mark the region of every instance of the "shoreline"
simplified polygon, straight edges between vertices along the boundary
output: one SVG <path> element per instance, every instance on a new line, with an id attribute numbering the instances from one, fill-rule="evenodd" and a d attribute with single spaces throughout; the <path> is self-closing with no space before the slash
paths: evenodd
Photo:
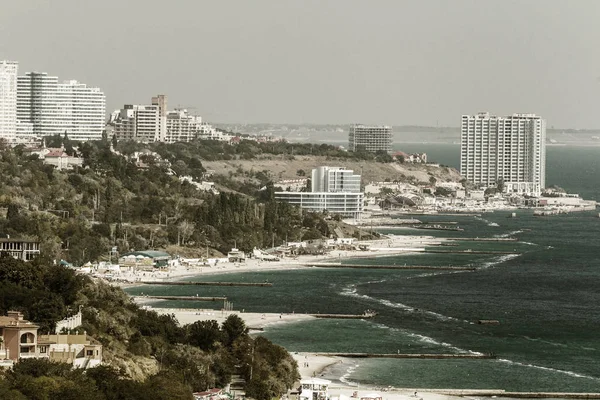
<path id="1" fill-rule="evenodd" d="M 448 239 L 431 236 L 418 236 L 390 235 L 384 239 L 359 242 L 367 243 L 371 246 L 369 251 L 355 251 L 335 250 L 323 255 L 306 255 L 293 258 L 286 258 L 273 262 L 250 259 L 243 263 L 220 263 L 213 266 L 183 267 L 165 272 L 142 275 L 138 274 L 125 274 L 132 281 L 109 282 L 122 288 L 145 286 L 134 280 L 154 281 L 158 284 L 164 281 L 174 281 L 204 276 L 225 275 L 238 272 L 242 273 L 257 271 L 288 270 L 311 268 L 310 263 L 336 263 L 341 260 L 387 257 L 403 254 L 419 254 L 425 247 L 438 245 Z M 316 377 L 332 380 L 330 391 L 331 396 L 351 396 L 357 391 L 359 396 L 379 391 L 385 400 L 405 400 L 410 396 L 413 400 L 418 398 L 430 400 L 457 399 L 457 396 L 451 396 L 438 393 L 430 389 L 415 398 L 413 389 L 379 388 L 373 385 L 362 385 L 356 386 L 342 382 L 344 377 L 328 372 L 337 365 L 349 363 L 351 359 L 342 357 L 318 355 L 312 352 L 287 352 L 296 360 L 301 379 Z M 196 321 L 213 320 L 220 324 L 230 315 L 234 314 L 242 318 L 253 335 L 258 334 L 264 329 L 274 325 L 298 323 L 316 320 L 316 316 L 300 313 L 255 313 L 238 310 L 229 311 L 212 309 L 170 308 L 153 307 L 153 304 L 161 300 L 137 298 L 136 304 L 162 314 L 173 314 L 180 325 L 192 324 Z"/>
<path id="2" fill-rule="evenodd" d="M 447 240 L 447 238 L 422 235 L 389 235 L 384 239 L 357 242 L 361 244 L 368 244 L 371 248 L 365 251 L 357 250 L 334 250 L 322 255 L 305 255 L 283 258 L 278 261 L 266 261 L 252 258 L 242 262 L 222 262 L 214 265 L 180 266 L 172 268 L 167 271 L 157 271 L 149 272 L 139 271 L 114 273 L 109 283 L 122 288 L 145 286 L 138 281 L 154 281 L 158 284 L 162 282 L 178 281 L 187 278 L 193 278 L 204 276 L 224 275 L 232 273 L 239 273 L 278 270 L 290 270 L 306 268 L 311 268 L 310 263 L 342 262 L 342 260 L 355 259 L 387 257 L 398 255 L 408 255 L 422 252 L 426 247 L 439 245 Z M 96 277 L 103 278 L 102 275 Z"/>

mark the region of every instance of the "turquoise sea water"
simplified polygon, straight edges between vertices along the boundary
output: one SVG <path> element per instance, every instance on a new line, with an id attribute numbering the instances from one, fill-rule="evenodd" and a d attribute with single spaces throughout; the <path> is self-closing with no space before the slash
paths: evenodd
<path id="1" fill-rule="evenodd" d="M 492 213 L 477 217 L 425 217 L 423 219 L 457 221 L 465 230 L 461 232 L 424 232 L 435 236 L 458 237 L 515 237 L 520 242 L 490 243 L 458 242 L 458 249 L 519 251 L 519 255 L 453 254 L 425 254 L 354 260 L 352 263 L 426 265 L 470 265 L 478 268 L 476 272 L 338 269 L 305 268 L 299 270 L 228 274 L 225 280 L 260 282 L 267 280 L 274 284 L 272 288 L 222 287 L 147 287 L 129 290 L 134 293 L 216 296 L 226 295 L 238 309 L 255 312 L 359 313 L 367 309 L 375 309 L 380 314 L 372 320 L 322 320 L 269 327 L 261 334 L 293 351 L 454 353 L 473 352 L 495 353 L 498 358 L 494 360 L 434 360 L 388 359 L 348 360 L 325 371 L 326 378 L 362 385 L 435 388 L 492 388 L 522 391 L 563 391 L 600 392 L 600 240 L 600 218 L 593 212 L 535 218 L 529 211 L 519 210 L 517 218 L 508 218 L 509 213 Z M 600 200 L 600 157 L 600 148 L 548 148 L 547 181 L 583 194 L 587 198 Z M 453 165 L 458 157 L 443 146 L 424 149 L 432 156 L 439 150 L 439 163 Z M 412 235 L 425 233 L 409 229 L 387 229 L 391 233 Z M 189 302 L 161 302 L 165 307 L 191 307 Z M 473 322 L 481 319 L 497 319 L 501 325 L 480 325 Z M 221 275 L 201 279 L 224 280 Z"/>

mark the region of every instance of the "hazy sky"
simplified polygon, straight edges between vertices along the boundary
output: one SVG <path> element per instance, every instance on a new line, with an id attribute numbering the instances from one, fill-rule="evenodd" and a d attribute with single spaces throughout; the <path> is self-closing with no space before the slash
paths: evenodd
<path id="1" fill-rule="evenodd" d="M 213 0 L 0 0 L 0 59 L 20 61 L 20 73 L 36 70 L 101 87 L 106 94 L 108 112 L 127 103 L 147 103 L 154 94 L 167 93 L 170 106 L 193 106 L 207 120 L 215 122 L 344 123 L 358 122 L 403 125 L 459 125 L 462 114 L 488 110 L 496 114 L 531 112 L 544 116 L 551 127 L 600 128 L 600 1 L 426 0 L 403 1 L 299 0 Z"/>

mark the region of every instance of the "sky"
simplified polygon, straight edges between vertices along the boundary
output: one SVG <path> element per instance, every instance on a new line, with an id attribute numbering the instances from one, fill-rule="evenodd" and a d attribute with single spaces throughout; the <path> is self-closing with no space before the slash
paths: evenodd
<path id="1" fill-rule="evenodd" d="M 0 0 L 0 59 L 19 61 L 19 73 L 42 71 L 63 79 L 75 79 L 106 92 L 108 113 L 126 103 L 146 104 L 156 94 L 168 94 L 169 108 L 180 106 L 200 115 L 207 121 L 226 123 L 285 123 L 422 125 L 459 126 L 461 115 L 487 111 L 493 114 L 535 113 L 546 118 L 550 128 L 600 128 L 599 113 L 600 95 L 600 0 L 389 0 L 251 0 L 101 0 Z"/>

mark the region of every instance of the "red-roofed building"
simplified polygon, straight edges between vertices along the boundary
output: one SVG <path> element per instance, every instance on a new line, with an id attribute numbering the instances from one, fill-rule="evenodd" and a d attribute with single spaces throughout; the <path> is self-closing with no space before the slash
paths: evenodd
<path id="1" fill-rule="evenodd" d="M 203 392 L 197 392 L 193 393 L 194 399 L 197 400 L 215 400 L 221 398 L 223 394 L 223 389 L 213 388 Z"/>

